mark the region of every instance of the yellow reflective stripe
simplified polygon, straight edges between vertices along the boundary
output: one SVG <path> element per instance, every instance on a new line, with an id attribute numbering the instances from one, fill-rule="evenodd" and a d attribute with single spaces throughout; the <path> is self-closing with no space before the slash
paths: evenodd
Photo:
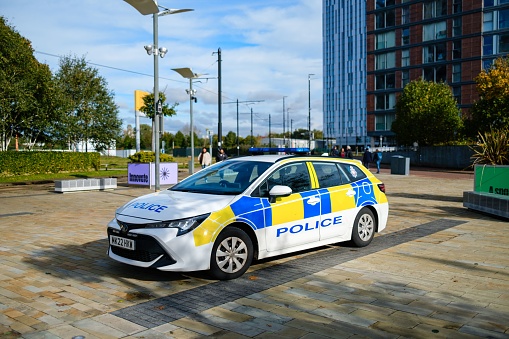
<path id="1" fill-rule="evenodd" d="M 311 162 L 306 162 L 307 167 L 309 171 L 311 179 L 311 188 L 313 189 L 317 189 L 319 186 L 317 175 L 315 171 L 314 167 Z"/>
<path id="2" fill-rule="evenodd" d="M 278 197 L 276 204 L 271 204 L 272 214 L 272 225 L 276 225 L 284 223 L 291 222 L 304 219 L 304 209 L 303 204 L 304 202 L 301 195 L 298 193 L 294 193 L 289 196 L 285 197 Z"/>
<path id="3" fill-rule="evenodd" d="M 213 242 L 219 233 L 224 227 L 232 222 L 236 218 L 231 208 L 229 206 L 221 210 L 213 213 L 198 227 L 193 231 L 195 246 L 199 246 L 207 244 Z"/>
<path id="4" fill-rule="evenodd" d="M 328 188 L 329 194 L 330 192 L 331 210 L 332 212 L 336 212 L 349 209 L 356 207 L 355 196 L 348 196 L 347 193 L 349 190 L 353 190 L 352 186 L 350 184 Z"/>

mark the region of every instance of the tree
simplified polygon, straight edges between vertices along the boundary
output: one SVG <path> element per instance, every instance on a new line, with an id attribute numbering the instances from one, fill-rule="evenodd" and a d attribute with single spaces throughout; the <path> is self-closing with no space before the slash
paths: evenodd
<path id="1" fill-rule="evenodd" d="M 146 124 L 141 124 L 140 127 L 140 149 L 143 150 L 151 150 L 152 142 L 152 129 L 150 125 Z"/>
<path id="2" fill-rule="evenodd" d="M 34 56 L 30 41 L 21 36 L 15 29 L 8 25 L 5 18 L 0 17 L 0 139 L 0 150 L 6 150 L 12 138 L 19 135 L 25 137 L 31 145 L 40 134 L 46 133 L 55 120 L 51 97 L 53 88 L 51 73 L 47 65 L 39 63 Z"/>
<path id="3" fill-rule="evenodd" d="M 178 131 L 175 135 L 174 141 L 176 147 L 181 147 L 183 148 L 188 146 L 187 141 L 187 139 L 184 134 L 180 131 Z"/>
<path id="4" fill-rule="evenodd" d="M 229 131 L 225 137 L 224 140 L 224 146 L 227 148 L 236 147 L 237 145 L 237 140 L 236 133 L 232 132 L 234 131 Z"/>
<path id="5" fill-rule="evenodd" d="M 118 117 L 118 108 L 113 101 L 114 93 L 108 90 L 106 80 L 98 74 L 98 70 L 89 66 L 83 57 L 79 58 L 67 56 L 60 60 L 59 69 L 55 76 L 56 81 L 62 92 L 62 100 L 64 115 L 58 130 L 57 138 L 62 141 L 66 141 L 73 147 L 82 142 L 86 145 L 90 141 L 98 151 L 108 148 L 120 133 L 122 121 Z"/>
<path id="6" fill-rule="evenodd" d="M 396 118 L 392 125 L 392 131 L 396 133 L 396 137 L 400 145 L 410 145 L 416 142 L 421 146 L 432 145 L 449 142 L 455 140 L 456 134 L 461 126 L 460 112 L 456 105 L 456 101 L 449 86 L 444 83 L 429 82 L 421 79 L 411 82 L 405 87 L 396 104 Z"/>
<path id="7" fill-rule="evenodd" d="M 480 133 L 490 132 L 492 130 L 501 130 L 509 128 L 509 58 L 498 58 L 489 69 L 483 70 L 475 79 L 479 96 L 479 100 L 475 102 L 471 110 L 472 118 L 465 121 L 466 131 L 467 135 L 473 137 Z"/>
<path id="8" fill-rule="evenodd" d="M 154 93 L 150 93 L 150 94 L 143 97 L 144 106 L 140 107 L 140 111 L 144 113 L 148 117 L 153 120 L 154 114 Z M 180 104 L 175 103 L 170 107 L 166 102 L 166 96 L 163 92 L 159 92 L 159 99 L 162 105 L 162 115 L 166 117 L 170 117 L 176 114 L 175 108 Z"/>

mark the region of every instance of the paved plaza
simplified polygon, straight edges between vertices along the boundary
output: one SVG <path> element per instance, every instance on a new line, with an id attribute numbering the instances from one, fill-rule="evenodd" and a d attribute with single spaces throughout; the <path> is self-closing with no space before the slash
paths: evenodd
<path id="1" fill-rule="evenodd" d="M 207 336 L 219 338 L 336 338 L 362 337 L 369 338 L 509 338 L 509 222 L 471 211 L 462 207 L 462 194 L 473 189 L 473 174 L 412 169 L 409 176 L 391 174 L 387 168 L 378 176 L 385 184 L 390 206 L 387 229 L 377 235 L 370 246 L 358 249 L 343 243 L 254 263 L 243 277 L 230 281 L 213 281 L 202 272 L 183 274 L 136 268 L 113 261 L 107 257 L 106 225 L 112 218 L 116 208 L 135 197 L 151 192 L 148 188 L 121 186 L 114 190 L 56 194 L 53 184 L 0 187 L 0 338 L 153 338 L 197 338 Z"/>

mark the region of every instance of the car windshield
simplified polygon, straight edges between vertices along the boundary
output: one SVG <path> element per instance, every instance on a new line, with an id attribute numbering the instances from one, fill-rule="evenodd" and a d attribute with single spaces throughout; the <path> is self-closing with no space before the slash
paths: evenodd
<path id="1" fill-rule="evenodd" d="M 196 173 L 170 188 L 171 191 L 179 191 L 208 194 L 237 195 L 245 191 L 253 181 L 254 181 L 273 164 L 269 162 L 249 161 L 236 160 L 232 159 L 215 164 Z"/>

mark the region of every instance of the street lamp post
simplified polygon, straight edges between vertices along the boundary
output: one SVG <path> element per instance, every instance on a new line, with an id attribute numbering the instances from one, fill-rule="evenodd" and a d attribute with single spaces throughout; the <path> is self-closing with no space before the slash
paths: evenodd
<path id="1" fill-rule="evenodd" d="M 310 84 L 311 76 L 312 76 L 316 74 L 308 74 L 308 147 L 310 151 L 311 149 L 311 112 L 310 93 Z"/>
<path id="2" fill-rule="evenodd" d="M 195 98 L 196 91 L 192 87 L 193 80 L 198 78 L 202 75 L 195 73 L 189 68 L 178 68 L 176 69 L 172 69 L 183 77 L 189 79 L 190 87 L 187 91 L 190 97 L 190 125 L 191 133 L 190 131 L 191 137 L 191 156 L 190 169 L 189 167 L 190 174 L 194 174 L 194 133 L 193 110 L 193 101 L 196 102 L 196 96 Z"/>
<path id="3" fill-rule="evenodd" d="M 124 0 L 136 9 L 143 15 L 153 14 L 153 45 L 148 45 L 144 47 L 149 55 L 154 54 L 154 132 L 153 130 L 155 145 L 154 144 L 155 160 L 155 191 L 160 191 L 160 160 L 159 133 L 160 115 L 162 112 L 162 105 L 159 101 L 159 74 L 158 56 L 162 57 L 166 54 L 167 50 L 165 47 L 158 48 L 158 17 L 161 16 L 180 13 L 184 12 L 193 11 L 193 9 L 170 9 L 159 6 L 155 0 Z M 159 7 L 163 8 L 164 10 L 160 12 Z"/>

